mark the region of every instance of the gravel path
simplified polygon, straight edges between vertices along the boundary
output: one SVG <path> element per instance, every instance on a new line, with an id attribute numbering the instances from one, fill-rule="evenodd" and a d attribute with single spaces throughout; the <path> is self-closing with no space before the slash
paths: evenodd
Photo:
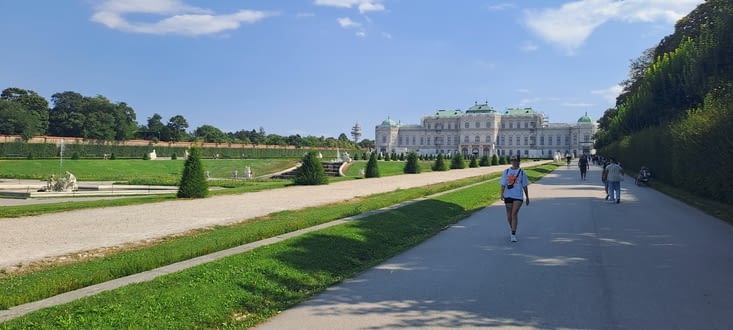
<path id="1" fill-rule="evenodd" d="M 218 196 L 204 199 L 171 201 L 151 204 L 93 209 L 19 218 L 0 218 L 0 270 L 11 271 L 29 264 L 57 260 L 61 257 L 78 258 L 100 249 L 117 247 L 132 243 L 136 244 L 197 229 L 240 222 L 257 217 L 284 210 L 293 210 L 346 200 L 359 196 L 365 196 L 498 172 L 508 165 L 495 166 L 368 179 L 346 181 L 318 186 L 299 186 L 234 195 Z"/>

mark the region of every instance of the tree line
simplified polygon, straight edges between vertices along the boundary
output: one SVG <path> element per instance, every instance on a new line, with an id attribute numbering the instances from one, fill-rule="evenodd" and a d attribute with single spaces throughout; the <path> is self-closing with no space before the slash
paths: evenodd
<path id="1" fill-rule="evenodd" d="M 728 169 L 733 160 L 731 132 L 733 128 L 733 0 L 708 0 L 676 23 L 674 33 L 664 38 L 657 46 L 646 51 L 637 59 L 632 61 L 628 80 L 622 83 L 623 91 L 616 100 L 616 106 L 606 111 L 599 121 L 599 131 L 595 138 L 595 146 L 599 153 L 621 159 L 625 168 L 637 169 L 641 166 L 651 167 L 655 176 L 670 185 L 724 202 L 733 203 L 733 174 Z M 704 159 L 706 165 L 702 171 L 693 160 Z"/>
<path id="2" fill-rule="evenodd" d="M 274 134 L 267 134 L 262 126 L 257 130 L 241 130 L 234 132 L 225 132 L 211 125 L 202 125 L 188 132 L 189 124 L 184 115 L 175 115 L 165 122 L 162 116 L 156 113 L 149 117 L 144 125 L 138 123 L 134 109 L 124 102 L 114 103 L 102 95 L 91 97 L 70 91 L 53 94 L 50 102 L 32 90 L 11 87 L 3 90 L 0 96 L 0 134 L 9 135 L 19 135 L 26 140 L 39 135 L 70 137 L 109 141 L 121 141 L 133 139 L 172 142 L 198 141 L 210 143 L 237 143 L 263 145 L 275 145 L 305 147 L 338 147 L 348 149 L 362 148 L 366 149 L 374 147 L 374 141 L 366 139 L 354 144 L 343 132 L 337 138 L 295 135 L 285 136 Z"/>

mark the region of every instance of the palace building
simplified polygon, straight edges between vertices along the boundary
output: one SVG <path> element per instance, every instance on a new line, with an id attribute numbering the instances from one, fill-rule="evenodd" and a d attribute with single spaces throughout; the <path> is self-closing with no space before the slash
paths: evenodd
<path id="1" fill-rule="evenodd" d="M 502 112 L 497 111 L 487 103 L 481 104 L 476 103 L 465 112 L 459 109 L 453 110 L 438 110 L 434 113 L 423 117 L 420 125 L 406 125 L 388 118 L 375 128 L 375 145 L 378 152 L 404 154 L 414 151 L 420 155 L 436 155 L 440 153 L 451 155 L 460 152 L 466 157 L 473 155 L 478 157 L 495 155 L 502 156 L 519 155 L 523 158 L 552 158 L 559 154 L 562 158 L 567 154 L 577 157 L 583 154 L 591 154 L 593 147 L 593 137 L 597 130 L 597 126 L 587 114 L 579 118 L 576 123 L 549 123 L 549 119 L 545 115 L 530 108 L 510 108 Z"/>

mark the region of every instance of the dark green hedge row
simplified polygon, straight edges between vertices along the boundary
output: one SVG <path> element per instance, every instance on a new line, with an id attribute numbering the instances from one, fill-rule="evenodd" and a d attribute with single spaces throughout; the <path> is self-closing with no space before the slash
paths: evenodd
<path id="1" fill-rule="evenodd" d="M 155 150 L 157 157 L 171 157 L 175 153 L 178 158 L 183 157 L 188 147 L 169 147 L 164 145 L 134 146 L 110 144 L 83 144 L 65 144 L 63 158 L 71 158 L 76 155 L 80 158 L 103 158 L 105 154 L 110 155 L 114 154 L 115 158 L 137 158 L 142 159 L 147 154 Z M 222 147 L 218 148 L 201 148 L 201 158 L 239 159 L 248 158 L 256 159 L 269 158 L 302 158 L 307 151 L 321 152 L 324 159 L 336 158 L 337 150 L 325 150 L 277 148 L 231 148 Z M 59 148 L 56 144 L 42 143 L 8 142 L 10 143 L 0 143 L 0 158 L 9 159 L 25 159 L 32 158 L 37 159 L 59 157 Z M 356 151 L 349 151 L 350 155 L 355 155 Z"/>
<path id="2" fill-rule="evenodd" d="M 733 205 L 733 171 L 730 170 L 733 165 L 733 111 L 733 83 L 710 93 L 705 99 L 704 105 L 700 108 L 689 111 L 686 117 L 668 125 L 649 128 L 624 138 L 598 151 L 603 155 L 619 158 L 626 174 L 635 175 L 642 166 L 649 167 L 653 173 L 654 179 L 695 194 Z"/>

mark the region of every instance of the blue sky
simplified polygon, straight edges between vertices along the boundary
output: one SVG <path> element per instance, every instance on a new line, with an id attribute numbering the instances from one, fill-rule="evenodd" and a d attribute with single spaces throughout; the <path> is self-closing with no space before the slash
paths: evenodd
<path id="1" fill-rule="evenodd" d="M 337 137 L 359 122 L 363 129 L 363 138 L 374 139 L 374 127 L 388 118 L 407 124 L 418 124 L 421 118 L 439 109 L 466 109 L 476 102 L 487 102 L 497 110 L 513 107 L 531 107 L 549 116 L 551 122 L 574 122 L 586 112 L 595 120 L 614 104 L 621 82 L 627 78 L 630 61 L 674 31 L 674 23 L 704 1 L 692 0 L 481 1 L 379 0 L 208 0 L 28 0 L 0 2 L 0 29 L 6 37 L 0 55 L 0 89 L 15 87 L 32 90 L 49 99 L 54 92 L 73 91 L 86 96 L 102 95 L 114 102 L 125 102 L 135 110 L 139 124 L 157 112 L 166 123 L 172 115 L 184 115 L 192 130 L 207 123 L 227 132 L 264 128 L 267 134 Z"/>

